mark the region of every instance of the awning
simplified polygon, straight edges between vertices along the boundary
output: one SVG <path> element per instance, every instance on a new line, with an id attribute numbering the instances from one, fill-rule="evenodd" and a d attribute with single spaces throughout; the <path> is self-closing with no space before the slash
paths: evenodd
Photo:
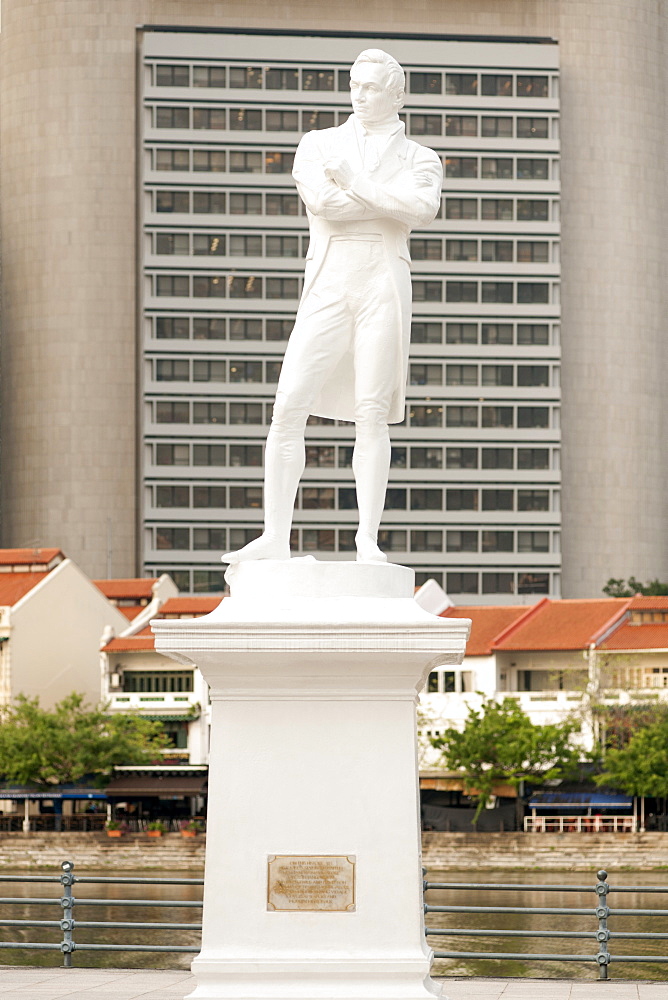
<path id="1" fill-rule="evenodd" d="M 591 793 L 535 793 L 529 801 L 529 807 L 555 810 L 591 808 L 603 808 L 632 809 L 634 798 L 620 794 L 608 794 L 593 792 Z"/>
<path id="2" fill-rule="evenodd" d="M 191 776 L 154 775 L 121 777 L 110 782 L 106 789 L 107 797 L 120 798 L 175 796 L 192 796 L 206 794 L 207 775 L 203 774 Z"/>
<path id="3" fill-rule="evenodd" d="M 36 790 L 18 787 L 0 789 L 0 799 L 58 800 L 74 799 L 93 800 L 103 800 L 107 798 L 105 791 L 84 789 L 74 790 L 61 789 L 56 785 L 53 790 Z"/>

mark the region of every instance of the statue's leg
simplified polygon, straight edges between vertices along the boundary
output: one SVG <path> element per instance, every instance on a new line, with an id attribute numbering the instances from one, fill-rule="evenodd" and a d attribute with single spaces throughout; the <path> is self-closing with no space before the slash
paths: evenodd
<path id="1" fill-rule="evenodd" d="M 355 476 L 359 518 L 359 524 L 356 536 L 357 560 L 361 562 L 387 561 L 387 557 L 378 547 L 378 530 L 383 511 L 390 464 L 391 450 L 386 409 L 371 402 L 364 402 L 356 406 L 355 418 L 356 428 L 356 439 L 353 455 L 353 471 Z"/>

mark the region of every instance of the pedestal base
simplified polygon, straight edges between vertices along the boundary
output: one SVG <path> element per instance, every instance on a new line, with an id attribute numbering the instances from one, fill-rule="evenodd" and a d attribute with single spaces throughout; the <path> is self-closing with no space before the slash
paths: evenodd
<path id="1" fill-rule="evenodd" d="M 156 649 L 186 663 L 197 663 L 211 687 L 212 729 L 202 951 L 192 964 L 199 984 L 191 996 L 200 1000 L 429 1000 L 442 992 L 429 978 L 431 952 L 425 942 L 422 904 L 415 701 L 429 671 L 441 663 L 461 663 L 469 625 L 466 620 L 435 618 L 413 601 L 413 571 L 387 564 L 326 563 L 297 560 L 240 564 L 231 575 L 232 594 L 211 614 L 196 620 L 155 620 Z M 289 865 L 283 881 L 272 881 L 275 860 Z M 352 865 L 352 877 L 341 885 L 334 871 Z"/>

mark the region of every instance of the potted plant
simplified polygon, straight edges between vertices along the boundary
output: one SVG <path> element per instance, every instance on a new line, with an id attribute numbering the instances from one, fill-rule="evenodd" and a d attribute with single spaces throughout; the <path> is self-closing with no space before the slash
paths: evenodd
<path id="1" fill-rule="evenodd" d="M 147 835 L 150 837 L 162 837 L 167 831 L 167 825 L 161 820 L 156 820 L 148 823 L 147 828 Z"/>
<path id="2" fill-rule="evenodd" d="M 180 826 L 181 837 L 194 837 L 203 830 L 203 825 L 201 821 L 194 818 L 188 821 L 182 821 Z"/>
<path id="3" fill-rule="evenodd" d="M 107 836 L 111 838 L 121 838 L 126 831 L 126 825 L 118 820 L 110 819 L 105 824 Z"/>

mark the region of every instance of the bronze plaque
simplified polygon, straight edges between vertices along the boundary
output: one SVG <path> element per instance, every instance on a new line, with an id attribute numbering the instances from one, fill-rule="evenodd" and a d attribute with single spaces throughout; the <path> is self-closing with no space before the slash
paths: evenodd
<path id="1" fill-rule="evenodd" d="M 268 855 L 268 878 L 267 909 L 273 911 L 324 911 L 351 912 L 355 910 L 355 866 L 356 860 L 354 856 L 312 856 Z"/>

